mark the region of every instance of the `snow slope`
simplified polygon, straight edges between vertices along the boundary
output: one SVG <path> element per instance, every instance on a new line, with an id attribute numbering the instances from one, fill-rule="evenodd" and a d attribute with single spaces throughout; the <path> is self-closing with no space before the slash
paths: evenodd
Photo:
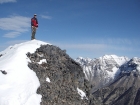
<path id="1" fill-rule="evenodd" d="M 7 73 L 6 75 L 1 72 L 0 73 L 0 105 L 40 105 L 41 99 L 41 95 L 40 95 L 36 93 L 37 89 L 40 85 L 39 81 L 36 75 L 33 71 L 28 68 L 28 62 L 30 62 L 30 60 L 26 57 L 27 52 L 33 53 L 36 49 L 40 47 L 41 44 L 49 44 L 44 42 L 36 40 L 32 40 L 32 41 L 25 42 L 20 44 L 17 44 L 13 46 L 8 47 L 7 49 L 1 52 L 0 51 L 0 55 L 2 55 L 0 58 L 0 70 L 4 71 L 4 69 Z"/>

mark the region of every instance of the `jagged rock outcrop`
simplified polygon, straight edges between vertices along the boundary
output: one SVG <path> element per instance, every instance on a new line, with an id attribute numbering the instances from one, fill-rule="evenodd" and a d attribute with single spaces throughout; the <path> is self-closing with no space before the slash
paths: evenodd
<path id="1" fill-rule="evenodd" d="M 37 91 L 37 93 L 42 95 L 42 101 L 40 105 L 89 105 L 90 87 L 89 83 L 85 78 L 83 71 L 80 65 L 72 59 L 67 55 L 65 50 L 62 50 L 58 47 L 51 45 L 42 45 L 40 48 L 36 49 L 35 53 L 27 53 L 27 57 L 31 60 L 28 65 L 30 69 L 31 69 L 36 72 L 37 77 L 38 77 L 40 82 L 40 86 Z M 85 92 L 85 97 L 84 95 Z M 78 93 L 79 91 L 79 95 Z M 81 97 L 80 95 L 81 93 Z"/>
<path id="2" fill-rule="evenodd" d="M 0 54 L 0 58 L 2 55 L 3 54 Z"/>
<path id="3" fill-rule="evenodd" d="M 0 70 L 2 74 L 6 75 L 8 73 L 4 70 Z"/>
<path id="4" fill-rule="evenodd" d="M 105 87 L 97 90 L 97 91 L 93 93 L 93 99 L 92 97 L 90 105 L 140 105 L 140 59 L 138 58 L 132 58 L 128 63 L 121 66 L 121 71 L 118 78 L 112 83 Z"/>

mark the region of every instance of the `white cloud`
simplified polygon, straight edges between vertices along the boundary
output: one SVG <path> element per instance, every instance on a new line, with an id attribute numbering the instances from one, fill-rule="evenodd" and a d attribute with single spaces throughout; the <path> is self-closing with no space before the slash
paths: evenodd
<path id="1" fill-rule="evenodd" d="M 122 38 L 107 38 L 107 42 L 111 43 L 109 44 L 114 44 L 112 43 L 117 44 L 129 44 L 127 45 L 132 44 L 132 40 L 133 42 L 132 38 L 130 41 L 130 39 Z"/>
<path id="2" fill-rule="evenodd" d="M 0 0 L 1 5 L 3 3 L 13 2 L 16 2 L 16 0 Z"/>
<path id="3" fill-rule="evenodd" d="M 112 43 L 114 42 L 107 42 L 107 39 L 106 42 L 107 43 L 100 43 L 103 42 L 103 40 L 100 42 L 98 39 L 98 43 L 83 43 L 79 44 L 81 43 L 76 44 L 66 43 L 55 43 L 55 45 L 59 46 L 64 49 L 66 49 L 70 51 L 70 50 L 74 50 L 84 52 L 90 52 L 88 53 L 94 52 L 94 54 L 97 53 L 99 54 L 104 53 L 103 55 L 106 54 L 122 53 L 126 52 L 124 53 L 133 52 L 138 52 L 140 51 L 139 47 L 136 47 L 136 46 L 132 44 L 132 45 L 130 44 L 134 41 L 127 40 L 122 40 L 124 39 L 120 40 L 115 40 L 118 41 L 117 43 L 120 43 L 118 44 L 115 43 L 117 42 Z"/>
<path id="4" fill-rule="evenodd" d="M 20 35 L 20 32 L 11 32 L 6 34 L 2 37 L 14 38 Z"/>
<path id="5" fill-rule="evenodd" d="M 88 43 L 82 44 L 74 44 L 64 43 L 66 44 L 62 43 L 61 44 L 59 43 L 56 44 L 55 42 L 55 45 L 59 46 L 65 49 L 73 49 L 87 51 L 92 51 L 103 50 L 107 48 L 108 46 L 104 44 L 86 44 Z"/>
<path id="6" fill-rule="evenodd" d="M 129 45 L 140 44 L 140 43 L 139 39 L 134 38 L 128 39 L 130 38 L 106 38 L 102 39 L 95 39 L 94 42 L 97 42 L 102 43 L 109 44 L 113 45 L 111 44 L 122 45 Z"/>
<path id="7" fill-rule="evenodd" d="M 52 19 L 52 17 L 51 16 L 41 15 L 42 18 L 47 19 Z"/>
<path id="8" fill-rule="evenodd" d="M 106 48 L 106 45 L 102 44 L 71 44 L 67 45 L 62 45 L 68 48 L 82 49 L 87 49 L 85 50 L 89 49 L 87 50 L 96 49 L 102 49 Z"/>
<path id="9" fill-rule="evenodd" d="M 11 32 L 10 32 L 4 35 L 4 37 L 13 38 L 17 37 L 18 36 L 22 33 L 28 31 L 28 29 L 30 26 L 30 18 L 21 16 L 11 16 L 7 18 L 0 18 L 0 24 L 1 22 L 0 27 L 0 29 L 8 31 L 13 31 Z"/>

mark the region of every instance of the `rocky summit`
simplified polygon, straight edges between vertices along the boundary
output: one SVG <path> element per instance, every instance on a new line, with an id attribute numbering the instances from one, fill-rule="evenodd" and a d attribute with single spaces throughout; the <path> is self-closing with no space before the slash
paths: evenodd
<path id="1" fill-rule="evenodd" d="M 67 55 L 65 50 L 62 50 L 58 47 L 51 45 L 41 45 L 41 47 L 36 49 L 37 50 L 33 53 L 27 53 L 27 57 L 29 58 L 31 62 L 28 63 L 28 67 L 33 70 L 36 74 L 40 82 L 40 86 L 37 91 L 37 93 L 42 95 L 42 99 L 40 105 L 89 105 L 90 87 L 89 83 L 85 78 L 83 71 L 79 63 L 76 62 Z"/>

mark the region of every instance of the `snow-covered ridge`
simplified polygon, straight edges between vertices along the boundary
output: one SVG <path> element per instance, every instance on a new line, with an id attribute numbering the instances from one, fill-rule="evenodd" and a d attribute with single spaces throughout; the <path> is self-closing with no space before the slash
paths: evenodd
<path id="1" fill-rule="evenodd" d="M 36 75 L 33 71 L 29 69 L 28 64 L 29 60 L 26 55 L 27 53 L 28 52 L 33 53 L 36 49 L 40 47 L 40 45 L 49 44 L 44 42 L 36 40 L 31 40 L 33 41 L 28 41 L 23 43 L 8 47 L 8 48 L 1 52 L 0 53 L 0 70 L 4 70 L 8 73 L 5 75 L 0 72 L 0 105 L 39 105 L 41 101 L 41 95 L 37 94 L 36 93 L 37 89 L 40 85 L 39 81 Z"/>
<path id="2" fill-rule="evenodd" d="M 130 59 L 124 56 L 120 57 L 116 55 L 106 55 L 104 56 L 99 58 L 99 59 L 106 60 L 114 60 L 119 66 L 125 63 L 127 63 L 125 62 L 129 60 Z"/>
<path id="3" fill-rule="evenodd" d="M 119 57 L 115 55 L 104 55 L 104 56 L 97 58 L 99 59 L 94 59 L 79 57 L 76 59 L 77 62 L 81 64 L 81 65 L 84 69 L 84 72 L 89 70 L 89 71 L 93 72 L 92 71 L 96 69 L 99 70 L 103 70 L 109 73 L 110 73 L 111 76 L 114 76 L 116 72 L 116 69 L 120 67 L 120 66 L 124 64 L 128 61 L 129 61 L 129 58 L 125 57 Z M 87 78 L 88 80 L 88 76 L 86 76 Z"/>
<path id="4" fill-rule="evenodd" d="M 126 64 L 121 67 L 122 71 L 122 73 L 128 73 L 132 71 L 135 71 L 133 72 L 138 71 L 140 75 L 140 58 L 136 57 L 135 57 L 131 59 L 126 63 Z"/>

